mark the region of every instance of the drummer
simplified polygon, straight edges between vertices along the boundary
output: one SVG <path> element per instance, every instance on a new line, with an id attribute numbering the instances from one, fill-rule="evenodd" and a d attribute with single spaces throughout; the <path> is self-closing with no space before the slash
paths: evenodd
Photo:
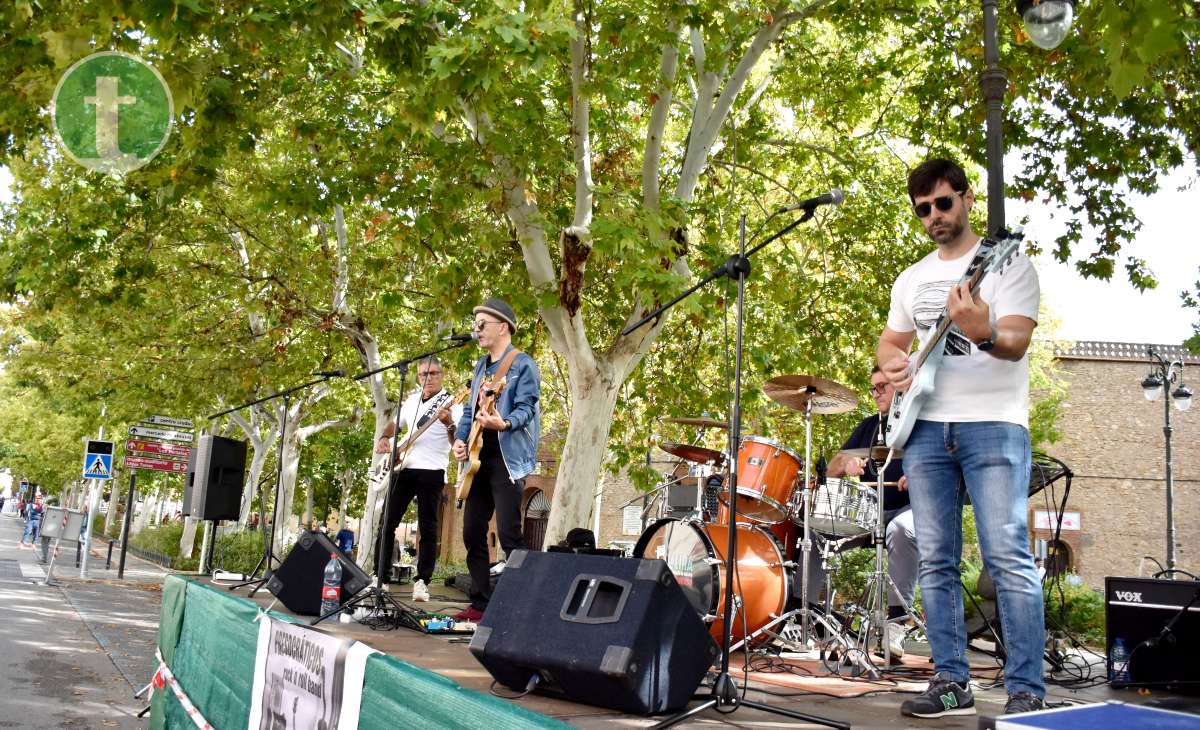
<path id="1" fill-rule="evenodd" d="M 897 589 L 889 589 L 887 639 L 889 653 L 898 658 L 904 654 L 902 639 L 908 628 L 902 624 L 908 620 L 904 605 L 912 606 L 918 571 L 918 558 L 912 512 L 907 491 L 907 482 L 900 459 L 893 459 L 886 468 L 884 494 L 885 543 L 888 554 L 888 573 Z M 870 376 L 871 394 L 880 412 L 863 419 L 843 445 L 843 450 L 868 448 L 883 441 L 887 413 L 895 391 L 876 364 Z M 866 484 L 874 485 L 877 479 L 874 465 L 866 459 L 839 453 L 830 462 L 827 468 L 827 477 L 857 476 Z M 821 571 L 819 553 L 814 551 L 810 557 L 810 584 L 808 595 L 811 603 L 818 596 L 826 575 Z"/>

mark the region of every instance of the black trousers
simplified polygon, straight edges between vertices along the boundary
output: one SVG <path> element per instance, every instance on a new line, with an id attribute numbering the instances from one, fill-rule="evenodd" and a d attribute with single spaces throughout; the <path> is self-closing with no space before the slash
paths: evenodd
<path id="1" fill-rule="evenodd" d="M 445 481 L 445 470 L 409 469 L 394 474 L 391 482 L 388 509 L 383 531 L 381 578 L 390 581 L 390 576 L 395 544 L 395 531 L 413 499 L 417 500 L 420 541 L 418 548 L 417 578 L 429 584 L 432 579 L 437 557 L 439 512 Z"/>
<path id="2" fill-rule="evenodd" d="M 491 588 L 489 571 L 488 526 L 494 512 L 501 546 L 506 556 L 513 551 L 524 547 L 520 509 L 524 483 L 524 479 L 512 481 L 501 456 L 484 458 L 472 484 L 471 491 L 464 506 L 463 533 L 468 568 L 471 579 L 471 605 L 480 611 L 485 610 L 491 597 Z"/>

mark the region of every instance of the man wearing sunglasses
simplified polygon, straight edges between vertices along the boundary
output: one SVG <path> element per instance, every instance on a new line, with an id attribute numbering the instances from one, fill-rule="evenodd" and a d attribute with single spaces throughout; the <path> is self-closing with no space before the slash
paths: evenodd
<path id="1" fill-rule="evenodd" d="M 907 481 L 900 459 L 893 459 L 885 470 L 884 504 L 885 544 L 888 554 L 888 574 L 895 588 L 888 591 L 888 621 L 886 633 L 887 652 L 898 658 L 904 655 L 902 640 L 905 634 L 906 605 L 912 607 L 914 598 L 918 564 L 914 524 L 907 491 Z M 886 419 L 894 389 L 876 365 L 870 374 L 871 393 L 879 412 L 863 419 L 842 446 L 842 450 L 867 448 L 882 442 Z M 829 461 L 826 476 L 833 478 L 848 476 L 861 477 L 864 485 L 872 488 L 876 486 L 877 474 L 874 464 L 866 459 L 840 453 Z M 819 553 L 813 550 L 810 554 L 808 597 L 811 603 L 816 603 L 825 580 Z M 845 544 L 842 550 L 866 546 L 868 535 Z"/>
<path id="2" fill-rule="evenodd" d="M 540 373 L 534 360 L 527 354 L 514 350 L 511 340 L 517 329 L 515 313 L 509 304 L 499 299 L 491 298 L 474 308 L 474 327 L 480 346 L 487 353 L 476 362 L 469 399 L 459 420 L 453 447 L 456 459 L 463 463 L 469 456 L 467 442 L 473 421 L 478 421 L 483 430 L 480 464 L 464 506 L 463 535 L 469 573 L 471 577 L 470 606 L 456 616 L 455 620 L 476 622 L 481 619 L 491 597 L 490 575 L 498 569 L 489 570 L 488 525 L 494 513 L 500 543 L 505 555 L 524 547 L 520 512 L 525 478 L 535 470 L 540 430 Z M 505 383 L 495 403 L 495 414 L 481 410 L 477 415 L 483 380 L 498 373 L 506 364 Z M 503 560 L 497 568 L 503 570 Z"/>
<path id="3" fill-rule="evenodd" d="M 396 530 L 413 499 L 417 502 L 419 536 L 417 570 L 412 592 L 412 600 L 420 602 L 430 600 L 428 588 L 433 576 L 437 556 L 439 512 L 445 484 L 445 471 L 456 424 L 455 418 L 461 414 L 462 406 L 452 404 L 450 394 L 443 389 L 444 371 L 439 358 L 431 357 L 418 362 L 417 377 L 420 390 L 409 396 L 400 407 L 400 418 L 409 434 L 415 433 L 434 418 L 441 424 L 431 424 L 408 449 L 402 470 L 392 474 L 382 540 L 381 576 L 390 583 Z M 376 445 L 376 452 L 386 454 L 392 447 L 395 423 L 389 421 Z"/>
<path id="4" fill-rule="evenodd" d="M 1028 425 L 1028 348 L 1037 319 L 1040 291 L 1037 276 L 1028 258 L 1018 253 L 1001 271 L 990 271 L 973 294 L 962 278 L 980 252 L 981 239 L 971 228 L 968 215 L 976 199 L 962 168 L 951 160 L 933 159 L 920 164 L 908 177 L 908 191 L 915 213 L 937 248 L 899 275 L 892 290 L 888 320 L 877 347 L 877 360 L 886 379 L 898 390 L 906 390 L 912 382 L 910 351 L 914 339 L 930 340 L 943 309 L 953 322 L 943 344 L 945 356 L 936 372 L 933 388 L 903 449 L 920 559 L 919 577 L 936 674 L 925 693 L 902 703 L 901 714 L 918 717 L 975 714 L 966 650 L 961 587 L 962 508 L 966 494 L 970 496 L 984 562 L 995 583 L 1007 654 L 1003 677 L 1009 697 L 1004 714 L 1042 709 L 1045 692 L 1042 671 L 1044 632 L 1042 593 L 1029 544 L 1027 524 L 1027 490 L 1032 457 Z"/>

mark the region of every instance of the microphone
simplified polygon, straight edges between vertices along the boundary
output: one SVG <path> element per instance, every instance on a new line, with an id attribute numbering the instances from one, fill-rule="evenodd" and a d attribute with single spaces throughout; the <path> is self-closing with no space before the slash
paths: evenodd
<path id="1" fill-rule="evenodd" d="M 788 212 L 802 209 L 806 211 L 811 211 L 817 207 L 823 205 L 840 205 L 844 200 L 845 196 L 843 190 L 839 188 L 833 188 L 828 193 L 796 203 L 782 207 L 779 212 Z"/>
<path id="2" fill-rule="evenodd" d="M 341 377 L 345 376 L 345 370 L 340 370 L 317 371 L 312 373 L 312 375 L 326 378 Z"/>
<path id="3" fill-rule="evenodd" d="M 452 334 L 442 338 L 445 341 L 456 342 L 460 344 L 465 344 L 473 341 L 478 340 L 478 334 L 474 332 L 464 333 Z"/>

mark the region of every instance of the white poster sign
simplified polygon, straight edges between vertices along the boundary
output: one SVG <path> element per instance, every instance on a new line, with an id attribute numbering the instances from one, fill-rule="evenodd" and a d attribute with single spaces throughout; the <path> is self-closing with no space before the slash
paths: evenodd
<path id="1" fill-rule="evenodd" d="M 637 505 L 629 505 L 624 508 L 622 514 L 622 534 L 629 535 L 635 535 L 640 533 L 642 528 L 642 508 Z"/>
<path id="2" fill-rule="evenodd" d="M 1034 521 L 1033 528 L 1038 529 L 1051 530 L 1055 529 L 1057 521 L 1057 512 L 1053 512 L 1045 510 L 1034 510 Z M 1080 512 L 1074 511 L 1065 511 L 1062 516 L 1062 530 L 1067 531 L 1079 531 L 1081 528 L 1081 517 Z"/>
<path id="3" fill-rule="evenodd" d="M 366 658 L 377 651 L 352 639 L 340 639 L 301 625 L 285 623 L 262 615 L 261 620 L 248 729 L 268 730 L 354 730 L 358 725 Z"/>

